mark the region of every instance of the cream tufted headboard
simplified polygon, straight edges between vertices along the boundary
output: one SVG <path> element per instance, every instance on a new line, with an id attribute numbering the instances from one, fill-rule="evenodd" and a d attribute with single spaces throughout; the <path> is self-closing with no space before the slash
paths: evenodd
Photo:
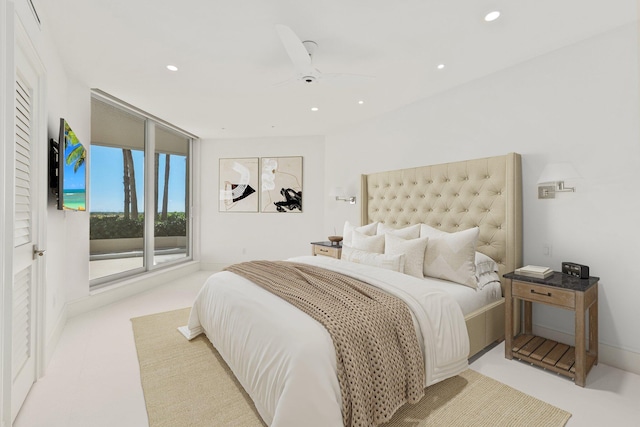
<path id="1" fill-rule="evenodd" d="M 480 230 L 477 250 L 496 260 L 500 268 L 500 276 L 521 266 L 522 258 L 522 196 L 521 155 L 514 153 L 508 155 L 362 175 L 361 198 L 361 224 L 378 221 L 396 228 L 418 223 L 424 223 L 447 232 L 454 232 L 478 226 Z"/>

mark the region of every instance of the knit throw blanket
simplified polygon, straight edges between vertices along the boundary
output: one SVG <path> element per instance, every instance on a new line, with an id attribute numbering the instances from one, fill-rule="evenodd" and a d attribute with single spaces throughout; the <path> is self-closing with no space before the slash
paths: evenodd
<path id="1" fill-rule="evenodd" d="M 253 261 L 230 266 L 227 270 L 248 279 L 292 304 L 322 324 L 332 337 L 337 357 L 337 372 L 342 398 L 342 413 L 345 426 L 374 426 L 389 421 L 395 411 L 406 402 L 415 403 L 423 396 L 425 379 L 424 362 L 409 309 L 403 301 L 359 280 L 325 269 L 304 264 L 280 261 Z"/>

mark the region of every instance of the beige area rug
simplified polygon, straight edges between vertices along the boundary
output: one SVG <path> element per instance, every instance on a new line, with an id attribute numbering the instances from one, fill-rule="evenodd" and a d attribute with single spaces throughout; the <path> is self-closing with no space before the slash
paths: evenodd
<path id="1" fill-rule="evenodd" d="M 251 427 L 265 426 L 248 396 L 218 353 L 203 334 L 189 342 L 176 330 L 187 323 L 189 308 L 132 319 L 133 327 L 150 427 L 207 427 L 218 426 Z M 417 404 L 402 407 L 385 427 L 461 426 L 549 426 L 565 426 L 571 414 L 469 369 L 457 376 L 444 381 L 428 388 L 424 398 Z"/>

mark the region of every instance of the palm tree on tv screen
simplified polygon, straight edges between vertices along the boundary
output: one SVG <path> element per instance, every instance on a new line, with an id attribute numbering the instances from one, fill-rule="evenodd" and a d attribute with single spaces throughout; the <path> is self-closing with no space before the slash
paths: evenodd
<path id="1" fill-rule="evenodd" d="M 80 142 L 74 132 L 70 129 L 69 125 L 65 121 L 65 135 L 64 142 L 65 146 L 64 149 L 65 153 L 68 147 L 76 147 L 68 153 L 65 162 L 67 166 L 73 165 L 75 173 L 84 164 L 86 157 L 86 151 L 84 147 Z"/>

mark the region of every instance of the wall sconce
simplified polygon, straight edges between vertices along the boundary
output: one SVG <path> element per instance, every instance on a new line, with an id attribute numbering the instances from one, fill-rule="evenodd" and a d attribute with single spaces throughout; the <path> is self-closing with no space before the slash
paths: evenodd
<path id="1" fill-rule="evenodd" d="M 335 197 L 335 200 L 340 201 L 346 201 L 350 203 L 351 204 L 355 204 L 356 202 L 356 197 L 354 196 L 347 196 L 345 191 L 344 188 L 340 187 L 334 187 L 330 192 L 330 197 Z"/>
<path id="2" fill-rule="evenodd" d="M 571 163 L 565 162 L 561 162 L 557 163 L 550 163 L 545 166 L 538 180 L 538 199 L 550 199 L 555 198 L 555 193 L 560 192 L 575 192 L 575 187 L 565 187 L 564 181 L 570 179 L 579 178 L 580 176 Z"/>

